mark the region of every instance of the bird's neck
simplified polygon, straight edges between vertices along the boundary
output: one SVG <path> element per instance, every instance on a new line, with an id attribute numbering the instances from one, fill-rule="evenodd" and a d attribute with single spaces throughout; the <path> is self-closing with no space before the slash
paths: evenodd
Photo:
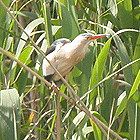
<path id="1" fill-rule="evenodd" d="M 73 40 L 71 48 L 72 46 L 72 48 L 80 51 L 84 50 L 87 50 L 88 46 L 90 42 L 85 42 L 87 41 L 82 42 L 84 41 L 79 41 Z"/>
<path id="2" fill-rule="evenodd" d="M 84 40 L 84 42 L 73 40 L 72 42 L 67 44 L 63 46 L 63 52 L 68 53 L 73 53 L 73 55 L 75 55 L 79 54 L 84 55 L 85 54 L 87 49 L 90 42 L 85 42 Z"/>

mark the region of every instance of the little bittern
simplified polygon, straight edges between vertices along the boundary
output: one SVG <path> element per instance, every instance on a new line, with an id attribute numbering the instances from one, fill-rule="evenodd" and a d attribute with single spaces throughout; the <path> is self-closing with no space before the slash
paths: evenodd
<path id="1" fill-rule="evenodd" d="M 89 33 L 85 33 L 78 35 L 72 42 L 68 39 L 64 38 L 60 39 L 57 40 L 52 43 L 51 47 L 47 50 L 46 57 L 60 73 L 64 78 L 70 73 L 74 66 L 80 62 L 84 57 L 86 53 L 88 46 L 93 40 L 101 38 L 106 37 L 106 34 L 100 34 L 96 35 Z M 42 67 L 43 73 L 44 78 L 50 82 L 53 81 L 56 83 L 56 86 L 59 82 L 59 87 L 62 83 L 62 82 L 59 76 L 50 65 L 47 61 L 46 58 L 45 60 L 44 58 Z"/>

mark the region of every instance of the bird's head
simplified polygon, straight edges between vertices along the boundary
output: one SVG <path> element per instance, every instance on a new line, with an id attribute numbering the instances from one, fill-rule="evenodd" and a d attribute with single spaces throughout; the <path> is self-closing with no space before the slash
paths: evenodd
<path id="1" fill-rule="evenodd" d="M 77 42 L 79 42 L 81 44 L 88 44 L 93 41 L 97 39 L 102 38 L 107 36 L 109 35 L 103 34 L 99 34 L 95 35 L 90 33 L 84 33 L 79 35 L 72 41 Z"/>
<path id="2" fill-rule="evenodd" d="M 95 35 L 90 33 L 84 33 L 79 35 L 70 43 L 71 47 L 71 50 L 75 51 L 84 56 L 88 47 L 89 44 L 93 41 L 97 39 L 102 38 L 108 36 L 107 34 L 99 34 Z"/>

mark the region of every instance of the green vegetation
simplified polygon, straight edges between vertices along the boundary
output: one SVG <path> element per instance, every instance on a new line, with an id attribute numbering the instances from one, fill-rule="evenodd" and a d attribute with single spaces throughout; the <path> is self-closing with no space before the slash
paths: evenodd
<path id="1" fill-rule="evenodd" d="M 0 0 L 0 89 L 0 140 L 17 140 L 38 139 L 42 140 L 47 139 L 54 140 L 58 139 L 87 140 L 123 139 L 124 138 L 132 140 L 136 140 L 140 139 L 140 54 L 140 2 L 136 0 L 59 0 L 42 0 L 38 1 L 32 0 L 27 1 L 23 0 L 19 1 Z M 43 77 L 41 67 L 43 56 L 47 49 L 53 41 L 59 38 L 68 38 L 72 40 L 79 34 L 85 32 L 90 32 L 95 34 L 102 33 L 110 34 L 111 36 L 107 38 L 100 39 L 90 44 L 85 57 L 82 62 L 75 66 L 69 77 L 69 84 L 73 90 L 63 85 L 61 87 L 61 93 L 54 88 L 56 92 L 52 98 L 50 95 L 51 90 L 44 85 L 48 83 L 40 77 Z M 78 94 L 71 101 L 69 92 Z M 60 93 L 60 105 L 58 101 L 59 95 Z M 57 113 L 60 106 L 60 114 Z"/>

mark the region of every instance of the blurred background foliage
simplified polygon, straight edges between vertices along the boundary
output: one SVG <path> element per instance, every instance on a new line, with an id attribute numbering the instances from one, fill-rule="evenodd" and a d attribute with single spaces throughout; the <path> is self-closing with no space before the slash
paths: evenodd
<path id="1" fill-rule="evenodd" d="M 113 36 L 112 40 L 109 38 L 100 39 L 90 44 L 85 57 L 73 70 L 69 76 L 69 83 L 73 88 L 79 97 L 86 95 L 83 100 L 86 105 L 93 114 L 122 137 L 129 139 L 140 139 L 140 90 L 139 86 L 140 72 L 140 61 L 123 69 L 118 73 L 114 74 L 115 72 L 131 62 L 140 58 L 140 28 L 140 2 L 137 0 L 56 0 L 18 0 L 3 0 L 4 3 L 10 11 L 19 22 L 25 30 L 32 38 L 42 51 L 46 52 L 47 49 L 53 41 L 59 38 L 68 38 L 72 41 L 79 33 L 90 32 L 95 34 L 102 33 L 110 34 Z M 28 72 L 0 52 L 0 94 L 1 104 L 0 117 L 1 121 L 0 126 L 0 139 L 8 138 L 15 139 L 56 139 L 56 131 L 54 122 L 56 118 L 56 97 L 50 98 L 50 90 L 41 82 Z M 14 19 L 13 20 L 0 3 L 0 47 L 1 47 L 23 63 L 28 66 L 42 76 L 41 64 L 43 58 L 30 42 L 28 38 L 18 27 Z M 82 112 L 76 108 L 70 106 L 64 98 L 61 98 L 61 139 L 83 140 L 92 139 L 100 140 L 107 139 L 100 129 Z M 91 92 L 88 95 L 86 93 L 100 82 L 103 78 L 107 78 L 107 80 L 103 82 Z M 68 91 L 64 84 L 61 89 L 61 91 L 69 96 Z M 5 137 L 7 128 L 14 130 L 9 132 L 9 137 Z M 7 118 L 10 122 L 9 125 L 5 124 Z M 107 77 L 113 73 L 114 77 Z M 110 138 L 115 139 L 110 133 Z M 4 94 L 10 95 L 5 98 Z M 14 110 L 13 105 L 16 106 Z"/>

